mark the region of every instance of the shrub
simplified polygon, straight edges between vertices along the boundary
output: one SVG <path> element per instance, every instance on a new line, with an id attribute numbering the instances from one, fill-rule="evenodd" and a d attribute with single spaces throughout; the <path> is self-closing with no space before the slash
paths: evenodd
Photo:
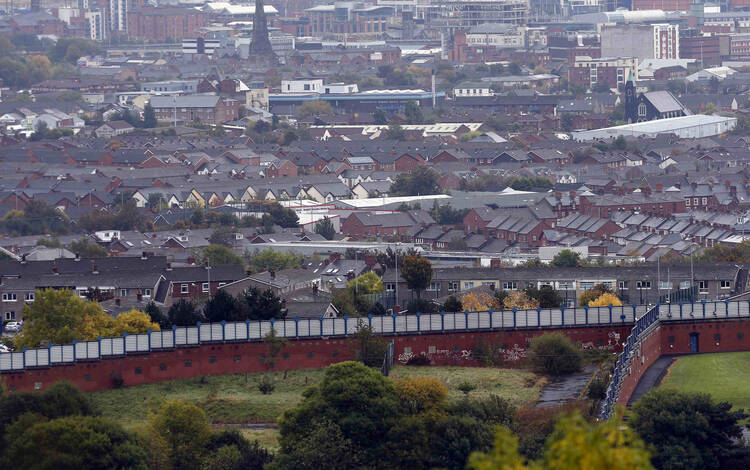
<path id="1" fill-rule="evenodd" d="M 258 384 L 258 388 L 261 393 L 265 395 L 271 394 L 274 391 L 275 387 L 272 380 L 268 374 L 264 374 L 261 378 Z"/>
<path id="2" fill-rule="evenodd" d="M 500 347 L 496 344 L 486 340 L 479 340 L 472 348 L 472 356 L 478 361 L 487 366 L 499 366 L 503 364 L 503 356 L 499 351 Z"/>
<path id="3" fill-rule="evenodd" d="M 414 299 L 408 302 L 407 307 L 408 312 L 412 314 L 419 312 L 422 313 L 435 313 L 437 310 L 437 305 L 430 301 L 425 299 L 421 299 L 417 298 L 419 299 Z"/>
<path id="4" fill-rule="evenodd" d="M 409 409 L 411 413 L 418 413 L 429 410 L 439 410 L 443 408 L 448 396 L 448 389 L 445 384 L 438 379 L 429 377 L 415 377 L 411 378 L 401 378 L 394 381 L 394 387 L 402 405 Z"/>
<path id="5" fill-rule="evenodd" d="M 527 355 L 532 366 L 537 372 L 556 376 L 576 372 L 580 370 L 582 366 L 582 354 L 578 347 L 568 338 L 560 333 L 547 333 L 533 338 Z"/>
<path id="6" fill-rule="evenodd" d="M 430 366 L 432 363 L 430 358 L 426 354 L 422 353 L 421 354 L 412 356 L 407 361 L 405 365 L 410 366 Z"/>
<path id="7" fill-rule="evenodd" d="M 463 306 L 461 302 L 455 295 L 450 295 L 446 300 L 443 306 L 443 310 L 447 312 L 459 312 L 463 311 Z"/>
<path id="8" fill-rule="evenodd" d="M 476 389 L 476 385 L 467 381 L 465 381 L 461 383 L 456 387 L 466 395 L 468 396 L 468 394 L 472 391 Z"/>
<path id="9" fill-rule="evenodd" d="M 597 378 L 590 383 L 587 389 L 587 397 L 594 400 L 600 400 L 606 397 L 606 393 L 607 385 L 606 381 L 600 378 Z"/>
<path id="10" fill-rule="evenodd" d="M 516 410 L 509 400 L 496 395 L 479 398 L 464 398 L 451 404 L 449 411 L 453 414 L 458 414 L 472 417 L 483 423 L 494 425 L 501 425 L 510 427 L 514 421 Z"/>
<path id="11" fill-rule="evenodd" d="M 611 293 L 604 293 L 588 303 L 588 307 L 605 307 L 610 305 L 617 306 L 622 306 L 622 303 L 619 298 L 615 295 Z"/>

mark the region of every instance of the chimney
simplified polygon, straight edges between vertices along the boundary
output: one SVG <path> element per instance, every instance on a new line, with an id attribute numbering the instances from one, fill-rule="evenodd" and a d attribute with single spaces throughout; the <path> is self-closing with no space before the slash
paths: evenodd
<path id="1" fill-rule="evenodd" d="M 661 183 L 657 183 L 656 186 L 656 192 L 662 192 L 663 190 L 663 185 Z"/>
<path id="2" fill-rule="evenodd" d="M 576 191 L 574 190 L 570 190 L 569 193 L 570 198 L 575 198 L 576 196 Z"/>
<path id="3" fill-rule="evenodd" d="M 171 262 L 167 262 L 166 265 L 166 271 L 171 271 L 172 269 L 172 267 Z"/>
<path id="4" fill-rule="evenodd" d="M 52 268 L 52 272 L 57 275 L 59 274 L 57 265 L 53 261 Z"/>
<path id="5" fill-rule="evenodd" d="M 77 253 L 75 253 L 75 256 L 74 261 L 78 262 L 79 261 L 81 260 L 80 255 Z"/>
<path id="6" fill-rule="evenodd" d="M 148 258 L 148 253 L 145 251 L 143 251 L 141 257 L 142 260 L 147 260 Z"/>

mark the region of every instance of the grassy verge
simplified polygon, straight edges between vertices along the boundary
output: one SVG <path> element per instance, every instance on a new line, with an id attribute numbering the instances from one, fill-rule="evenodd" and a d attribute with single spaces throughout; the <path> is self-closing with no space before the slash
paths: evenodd
<path id="1" fill-rule="evenodd" d="M 147 419 L 149 412 L 156 410 L 165 400 L 178 399 L 197 404 L 205 410 L 210 421 L 215 424 L 228 423 L 273 423 L 285 411 L 301 402 L 303 390 L 308 386 L 318 384 L 323 376 L 323 369 L 272 372 L 275 389 L 270 395 L 263 395 L 258 391 L 257 384 L 262 374 L 238 374 L 186 379 L 96 392 L 91 395 L 96 406 L 103 414 L 116 420 L 127 426 L 135 426 Z M 466 380 L 477 386 L 471 393 L 472 396 L 499 395 L 518 405 L 536 401 L 545 380 L 526 370 L 508 369 L 448 367 L 415 367 L 397 366 L 392 370 L 391 378 L 418 376 L 436 377 L 448 385 L 452 398 L 462 395 L 457 386 Z"/>
<path id="2" fill-rule="evenodd" d="M 660 387 L 675 389 L 679 391 L 709 393 L 715 400 L 729 402 L 736 408 L 743 408 L 750 411 L 750 352 L 739 352 L 735 353 L 727 353 L 705 354 L 681 357 L 673 363 Z"/>

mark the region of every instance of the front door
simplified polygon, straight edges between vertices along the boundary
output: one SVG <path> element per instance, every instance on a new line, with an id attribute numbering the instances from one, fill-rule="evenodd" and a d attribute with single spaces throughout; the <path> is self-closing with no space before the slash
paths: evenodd
<path id="1" fill-rule="evenodd" d="M 699 333 L 690 333 L 689 339 L 690 343 L 690 353 L 698 353 L 699 351 Z"/>

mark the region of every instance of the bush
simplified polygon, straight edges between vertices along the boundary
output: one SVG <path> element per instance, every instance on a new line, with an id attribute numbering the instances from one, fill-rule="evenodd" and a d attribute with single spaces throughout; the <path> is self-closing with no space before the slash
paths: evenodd
<path id="1" fill-rule="evenodd" d="M 426 354 L 422 353 L 421 354 L 410 357 L 407 361 L 405 365 L 410 366 L 430 366 L 431 362 L 430 358 Z"/>
<path id="2" fill-rule="evenodd" d="M 503 364 L 503 357 L 499 350 L 500 348 L 498 345 L 486 340 L 479 340 L 472 348 L 472 357 L 484 365 L 489 366 L 499 366 Z"/>
<path id="3" fill-rule="evenodd" d="M 258 390 L 264 395 L 270 394 L 275 390 L 275 386 L 271 378 L 267 375 L 263 375 L 260 380 L 258 384 Z"/>
<path id="4" fill-rule="evenodd" d="M 501 425 L 510 427 L 514 421 L 516 410 L 509 400 L 503 398 L 496 395 L 479 398 L 464 398 L 451 404 L 449 411 L 453 414 L 458 414 L 472 417 L 483 423 L 494 425 Z"/>
<path id="5" fill-rule="evenodd" d="M 606 395 L 607 384 L 606 381 L 600 378 L 597 378 L 590 383 L 587 389 L 587 396 L 589 399 L 598 400 L 604 399 Z"/>
<path id="6" fill-rule="evenodd" d="M 468 396 L 468 394 L 472 391 L 476 389 L 476 385 L 467 381 L 465 381 L 461 383 L 456 387 L 466 395 Z"/>
<path id="7" fill-rule="evenodd" d="M 437 306 L 433 302 L 423 299 L 415 299 L 408 302 L 407 309 L 409 313 L 414 314 L 418 312 L 423 313 L 437 313 Z"/>
<path id="8" fill-rule="evenodd" d="M 582 366 L 582 354 L 578 347 L 568 338 L 560 333 L 547 333 L 533 338 L 527 355 L 532 366 L 537 372 L 555 376 L 576 372 L 580 370 Z"/>

